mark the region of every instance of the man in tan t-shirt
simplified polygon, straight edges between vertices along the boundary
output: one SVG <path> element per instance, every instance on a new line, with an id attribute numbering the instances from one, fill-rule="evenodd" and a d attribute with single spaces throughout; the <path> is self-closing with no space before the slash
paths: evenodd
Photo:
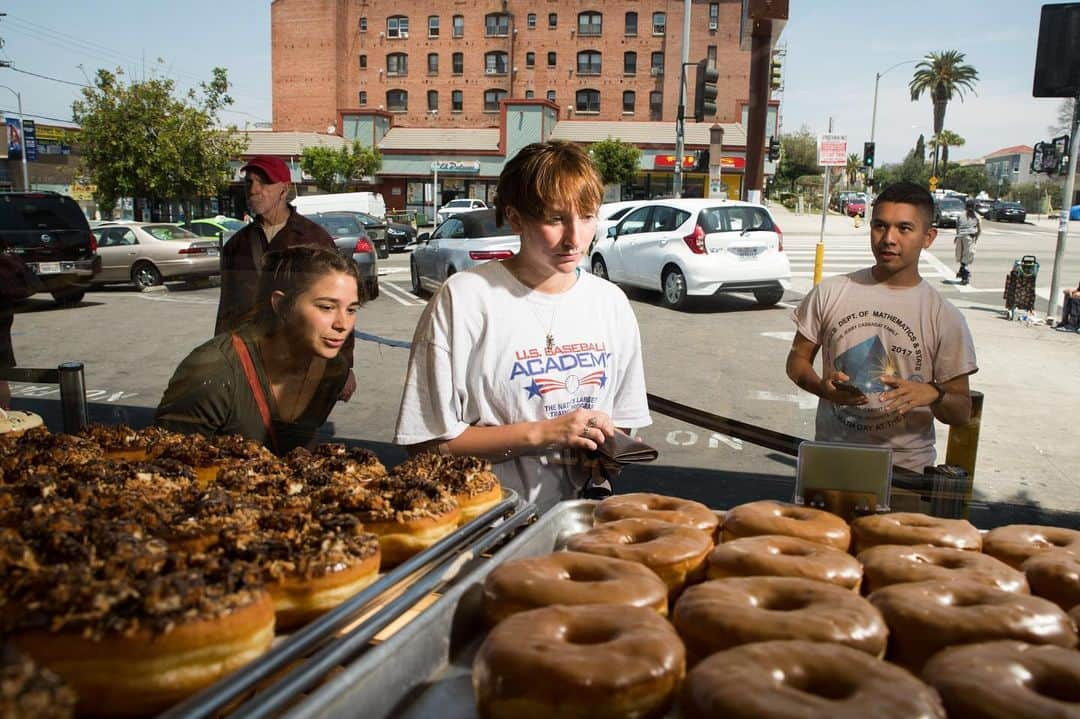
<path id="1" fill-rule="evenodd" d="M 934 418 L 947 424 L 965 424 L 970 418 L 969 376 L 977 371 L 973 341 L 962 314 L 919 276 L 919 254 L 932 244 L 938 232 L 932 227 L 933 199 L 925 189 L 912 183 L 897 183 L 886 188 L 874 204 L 870 230 L 875 266 L 825 280 L 807 295 L 793 314 L 798 329 L 787 360 L 787 374 L 798 386 L 820 398 L 816 420 L 816 439 L 871 444 L 892 448 L 894 464 L 919 472 L 935 461 Z M 814 363 L 818 351 L 822 350 L 822 373 L 815 372 Z"/>

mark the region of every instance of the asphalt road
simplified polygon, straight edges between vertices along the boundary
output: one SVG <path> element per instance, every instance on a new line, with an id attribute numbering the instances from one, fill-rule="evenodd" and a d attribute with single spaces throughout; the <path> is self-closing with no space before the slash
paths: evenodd
<path id="1" fill-rule="evenodd" d="M 652 394 L 785 434 L 812 438 L 816 398 L 796 390 L 784 374 L 784 362 L 792 337 L 791 309 L 809 286 L 816 233 L 785 228 L 785 244 L 795 272 L 793 287 L 779 307 L 760 308 L 750 296 L 730 296 L 696 303 L 685 313 L 663 309 L 656 294 L 631 290 L 629 294 L 641 328 L 648 386 Z M 27 301 L 15 319 L 14 344 L 21 367 L 52 367 L 69 360 L 84 361 L 92 419 L 146 424 L 179 360 L 211 335 L 218 296 L 217 287 L 193 288 L 177 283 L 165 291 L 139 292 L 127 286 L 91 291 L 81 305 L 59 309 L 45 296 Z M 792 498 L 795 458 L 654 413 L 654 424 L 640 431 L 643 439 L 661 450 L 661 463 L 624 472 L 622 486 L 692 496 L 718 507 L 762 497 Z M 390 464 L 403 456 L 391 443 L 412 332 L 425 303 L 409 291 L 408 254 L 396 254 L 380 263 L 381 296 L 360 310 L 355 365 L 360 387 L 352 401 L 335 409 L 327 433 L 371 446 Z M 1056 240 L 1052 228 L 986 223 L 974 270 L 975 284 L 969 287 L 940 286 L 948 297 L 999 306 L 1004 277 L 1016 257 L 1030 252 L 1045 258 Z M 844 218 L 832 218 L 845 224 L 827 238 L 825 274 L 848 271 L 872 262 L 865 227 L 847 233 Z M 953 274 L 951 230 L 944 230 L 942 240 L 924 258 L 924 276 L 937 283 Z M 56 386 L 15 386 L 16 405 L 56 415 Z M 1033 507 L 985 517 L 984 523 L 999 523 L 1003 516 L 1033 521 L 1049 516 Z M 1065 276 L 1071 282 L 1080 276 L 1080 263 L 1073 261 Z"/>

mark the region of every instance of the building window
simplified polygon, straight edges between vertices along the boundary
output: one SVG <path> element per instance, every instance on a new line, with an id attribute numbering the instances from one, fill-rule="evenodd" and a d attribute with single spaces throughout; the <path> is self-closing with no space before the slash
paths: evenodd
<path id="1" fill-rule="evenodd" d="M 528 29 L 535 29 L 536 27 L 537 18 L 536 13 L 528 13 L 527 18 L 527 25 Z"/>
<path id="2" fill-rule="evenodd" d="M 584 89 L 576 91 L 576 111 L 579 113 L 599 113 L 600 109 L 600 91 L 592 89 Z"/>
<path id="3" fill-rule="evenodd" d="M 534 91 L 532 90 L 526 90 L 525 95 L 525 99 L 533 99 L 534 97 Z"/>
<path id="4" fill-rule="evenodd" d="M 557 57 L 556 52 L 547 52 L 547 66 L 550 68 L 554 68 L 556 65 L 556 61 Z"/>
<path id="5" fill-rule="evenodd" d="M 663 52 L 653 52 L 651 55 L 651 62 L 650 66 L 652 75 L 662 75 L 664 72 L 664 56 Z"/>
<path id="6" fill-rule="evenodd" d="M 452 33 L 454 38 L 460 38 L 464 36 L 464 17 L 461 15 L 454 15 L 452 21 Z"/>
<path id="7" fill-rule="evenodd" d="M 388 38 L 408 38 L 409 20 L 408 16 L 392 16 L 387 19 L 387 30 L 386 34 Z"/>
<path id="8" fill-rule="evenodd" d="M 360 106 L 367 106 L 367 91 L 359 91 L 358 96 L 358 101 Z"/>
<path id="9" fill-rule="evenodd" d="M 427 69 L 429 75 L 437 75 L 439 68 L 439 55 L 436 53 L 429 53 L 427 57 Z"/>
<path id="10" fill-rule="evenodd" d="M 387 103 L 387 109 L 392 112 L 407 112 L 408 108 L 408 92 L 402 89 L 388 90 L 386 97 Z"/>
<path id="11" fill-rule="evenodd" d="M 578 36 L 599 36 L 602 32 L 602 14 L 598 12 L 590 11 L 578 14 Z"/>
<path id="12" fill-rule="evenodd" d="M 366 54 L 362 54 L 358 56 L 359 65 L 359 69 L 367 69 L 367 58 Z"/>
<path id="13" fill-rule="evenodd" d="M 637 58 L 637 53 L 632 51 L 624 52 L 624 74 L 632 75 L 636 74 Z"/>
<path id="14" fill-rule="evenodd" d="M 659 91 L 651 91 L 649 97 L 650 120 L 660 120 L 662 116 L 662 93 Z"/>
<path id="15" fill-rule="evenodd" d="M 652 31 L 654 35 L 663 35 L 666 31 L 666 14 L 663 12 L 654 12 L 652 18 Z"/>
<path id="16" fill-rule="evenodd" d="M 548 13 L 548 25 L 549 29 L 553 29 L 557 27 L 558 21 L 558 13 Z"/>
<path id="17" fill-rule="evenodd" d="M 427 93 L 427 107 L 428 111 L 434 113 L 438 111 L 439 97 L 438 91 L 434 90 L 429 90 Z"/>
<path id="18" fill-rule="evenodd" d="M 456 112 L 459 113 L 463 111 L 463 91 L 459 90 L 454 90 L 452 93 L 452 112 Z"/>
<path id="19" fill-rule="evenodd" d="M 485 54 L 485 75 L 505 75 L 508 71 L 508 55 L 504 52 L 490 52 Z"/>
<path id="20" fill-rule="evenodd" d="M 707 45 L 707 64 L 711 67 L 715 68 L 717 60 L 717 45 Z"/>
<path id="21" fill-rule="evenodd" d="M 630 36 L 636 36 L 638 31 L 638 13 L 632 11 L 625 14 L 625 35 Z"/>
<path id="22" fill-rule="evenodd" d="M 452 74 L 459 75 L 463 74 L 463 53 L 457 52 L 452 54 Z"/>
<path id="23" fill-rule="evenodd" d="M 359 32 L 366 32 L 368 28 L 368 22 L 366 16 L 359 17 Z"/>
<path id="24" fill-rule="evenodd" d="M 622 98 L 622 112 L 625 114 L 633 114 L 635 109 L 636 95 L 635 91 L 624 91 Z"/>
<path id="25" fill-rule="evenodd" d="M 708 15 L 709 23 L 709 30 L 715 30 L 718 28 L 719 20 L 719 3 L 715 2 L 711 2 L 709 5 Z"/>
<path id="26" fill-rule="evenodd" d="M 601 74 L 601 53 L 597 51 L 583 51 L 578 53 L 577 58 L 577 71 L 579 75 L 597 75 Z"/>
<path id="27" fill-rule="evenodd" d="M 556 102 L 556 93 L 553 89 L 546 92 L 546 98 L 548 101 L 553 103 Z"/>
<path id="28" fill-rule="evenodd" d="M 407 64 L 407 54 L 403 53 L 392 53 L 387 55 L 387 75 L 392 76 L 402 76 L 407 75 L 408 71 Z"/>
<path id="29" fill-rule="evenodd" d="M 428 37 L 435 38 L 439 36 L 439 16 L 428 16 Z"/>
<path id="30" fill-rule="evenodd" d="M 499 103 L 507 97 L 507 91 L 502 89 L 492 89 L 484 91 L 484 112 L 495 112 L 499 111 Z"/>
<path id="31" fill-rule="evenodd" d="M 485 34 L 487 37 L 500 36 L 507 36 L 509 33 L 509 15 L 504 13 L 493 13 L 485 16 Z"/>
<path id="32" fill-rule="evenodd" d="M 533 68 L 535 64 L 535 52 L 530 51 L 526 53 L 525 59 L 525 63 L 527 68 Z"/>

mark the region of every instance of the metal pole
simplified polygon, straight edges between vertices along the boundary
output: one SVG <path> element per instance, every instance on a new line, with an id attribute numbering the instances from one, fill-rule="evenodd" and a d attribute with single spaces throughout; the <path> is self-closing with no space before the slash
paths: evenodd
<path id="1" fill-rule="evenodd" d="M 87 406 L 84 376 L 84 365 L 80 362 L 65 362 L 58 366 L 60 391 L 62 410 L 62 420 L 65 433 L 76 434 L 88 425 Z"/>
<path id="2" fill-rule="evenodd" d="M 1071 137 L 1067 175 L 1063 191 L 1062 206 L 1060 212 L 1057 242 L 1054 264 L 1052 272 L 1048 314 L 1048 318 L 1056 318 L 1059 310 L 1059 302 L 1061 298 L 1061 272 L 1065 254 L 1068 233 L 1069 215 L 1072 204 L 1077 166 L 1077 155 L 1080 149 L 1080 93 L 1074 101 L 1074 110 L 1071 129 Z"/>
<path id="3" fill-rule="evenodd" d="M 813 285 L 817 285 L 822 281 L 824 252 L 824 236 L 826 224 L 831 167 L 825 165 L 824 170 L 821 229 L 818 242 L 815 248 L 815 259 L 813 279 Z M 828 127 L 828 132 L 831 134 L 833 130 L 833 119 L 830 115 Z"/>
<path id="4" fill-rule="evenodd" d="M 23 180 L 23 190 L 28 192 L 31 188 L 29 182 L 28 175 L 25 120 L 23 114 L 21 102 L 21 94 L 9 86 L 0 85 L 0 87 L 11 92 L 15 95 L 17 102 L 17 110 L 20 121 L 20 129 L 22 136 L 21 143 L 22 149 L 21 156 L 21 160 Z"/>
<path id="5" fill-rule="evenodd" d="M 867 167 L 867 186 L 866 217 L 869 218 L 872 216 L 872 206 L 874 195 L 874 166 Z M 879 84 L 882 73 L 875 73 L 875 82 L 870 133 L 870 138 L 869 142 L 873 144 L 875 140 L 876 116 L 878 97 Z"/>
<path id="6" fill-rule="evenodd" d="M 691 0 L 684 0 L 684 4 L 680 69 L 679 97 L 676 124 L 676 158 L 673 181 L 673 197 L 682 198 L 683 178 L 683 167 L 686 89 L 686 80 L 685 69 L 688 62 L 690 37 Z"/>

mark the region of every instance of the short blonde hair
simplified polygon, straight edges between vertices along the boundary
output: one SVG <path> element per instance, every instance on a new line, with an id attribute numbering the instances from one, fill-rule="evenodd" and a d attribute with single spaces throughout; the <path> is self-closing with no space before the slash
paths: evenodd
<path id="1" fill-rule="evenodd" d="M 506 210 L 511 207 L 522 217 L 534 220 L 542 219 L 547 211 L 552 207 L 575 212 L 580 215 L 593 214 L 601 204 L 603 197 L 603 184 L 595 167 L 586 152 L 575 144 L 562 141 L 551 141 L 526 145 L 504 167 L 497 185 L 495 203 L 497 225 L 506 218 Z"/>

